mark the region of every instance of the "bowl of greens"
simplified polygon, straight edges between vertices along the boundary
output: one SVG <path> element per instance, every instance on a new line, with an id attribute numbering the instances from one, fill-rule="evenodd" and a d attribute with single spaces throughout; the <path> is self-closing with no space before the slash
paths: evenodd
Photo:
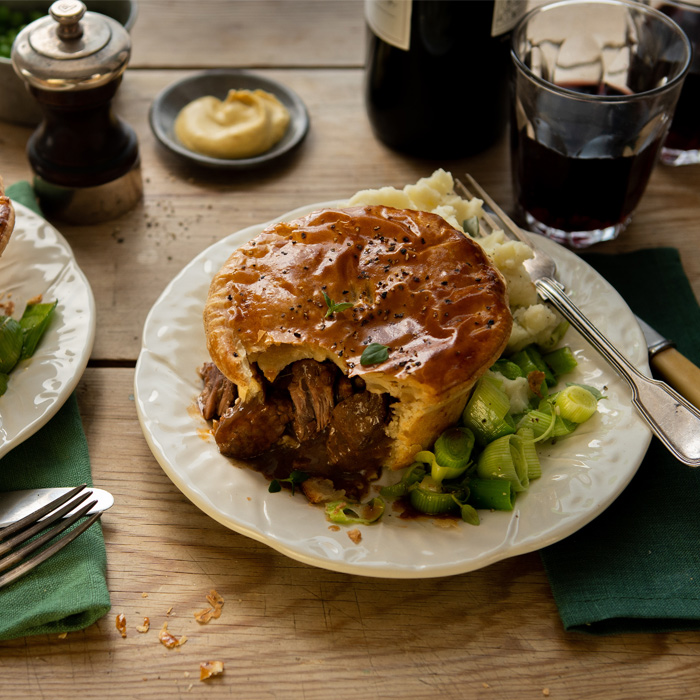
<path id="1" fill-rule="evenodd" d="M 28 91 L 24 83 L 16 74 L 12 66 L 11 55 L 12 45 L 16 36 L 23 27 L 48 14 L 52 0 L 0 0 L 0 96 L 0 121 L 26 125 L 35 125 L 41 120 L 41 112 L 35 100 Z M 104 14 L 119 22 L 129 31 L 133 25 L 137 14 L 137 3 L 133 0 L 84 0 L 88 11 Z"/>

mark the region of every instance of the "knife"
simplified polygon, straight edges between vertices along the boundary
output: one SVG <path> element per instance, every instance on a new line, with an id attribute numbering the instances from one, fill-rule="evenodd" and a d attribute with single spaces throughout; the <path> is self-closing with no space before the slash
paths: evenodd
<path id="1" fill-rule="evenodd" d="M 74 489 L 70 488 L 45 488 L 13 491 L 0 494 L 0 528 L 5 527 L 23 518 L 63 494 Z M 93 499 L 97 499 L 97 503 L 85 514 L 88 515 L 106 510 L 112 506 L 114 502 L 113 496 L 105 490 L 94 488 L 89 488 Z M 73 511 L 69 511 L 64 517 L 68 517 Z M 77 504 L 76 509 L 81 506 Z"/>
<path id="2" fill-rule="evenodd" d="M 673 342 L 664 337 L 640 318 L 636 317 L 644 335 L 648 348 L 651 367 L 669 384 L 675 388 L 678 392 L 697 407 L 700 408 L 700 369 L 683 355 L 675 349 Z"/>

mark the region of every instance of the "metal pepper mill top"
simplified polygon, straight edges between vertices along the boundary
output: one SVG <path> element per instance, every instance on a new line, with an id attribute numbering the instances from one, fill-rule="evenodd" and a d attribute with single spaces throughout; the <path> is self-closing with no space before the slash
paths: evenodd
<path id="1" fill-rule="evenodd" d="M 30 138 L 27 148 L 28 157 L 35 174 L 34 183 L 39 202 L 45 215 L 74 223 L 93 223 L 113 219 L 131 209 L 142 197 L 142 182 L 137 138 L 132 128 L 113 113 L 111 102 L 119 86 L 130 56 L 130 38 L 123 26 L 109 17 L 89 11 L 81 0 L 59 0 L 51 5 L 49 15 L 30 24 L 19 33 L 12 47 L 12 60 L 15 71 L 22 78 L 42 109 L 43 120 Z"/>

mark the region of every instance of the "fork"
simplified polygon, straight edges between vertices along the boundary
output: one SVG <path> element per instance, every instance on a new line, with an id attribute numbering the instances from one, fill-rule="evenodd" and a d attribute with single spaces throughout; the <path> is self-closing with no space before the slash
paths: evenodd
<path id="1" fill-rule="evenodd" d="M 553 258 L 536 244 L 536 234 L 528 235 L 521 230 L 470 175 L 466 173 L 465 177 L 474 194 L 460 181 L 456 179 L 456 187 L 470 199 L 476 196 L 483 201 L 502 223 L 502 228 L 486 211 L 482 220 L 491 231 L 503 228 L 518 240 L 528 245 L 533 252 L 533 257 L 525 261 L 524 265 L 540 296 L 551 303 L 609 363 L 618 374 L 631 386 L 633 403 L 652 431 L 673 455 L 684 464 L 694 467 L 700 466 L 700 411 L 664 382 L 649 378 L 635 368 L 585 315 L 564 291 L 564 286 L 555 278 L 556 264 Z"/>
<path id="2" fill-rule="evenodd" d="M 81 493 L 87 486 L 83 484 L 62 495 L 18 521 L 0 531 L 0 573 L 0 584 L 1 588 L 23 576 L 62 549 L 90 527 L 101 516 L 100 512 L 93 514 L 67 534 L 54 541 L 44 549 L 39 549 L 65 531 L 86 514 L 98 501 L 89 501 L 68 517 L 64 517 L 93 494 L 88 490 Z M 38 550 L 33 556 L 25 558 Z M 43 534 L 33 537 L 44 530 Z"/>

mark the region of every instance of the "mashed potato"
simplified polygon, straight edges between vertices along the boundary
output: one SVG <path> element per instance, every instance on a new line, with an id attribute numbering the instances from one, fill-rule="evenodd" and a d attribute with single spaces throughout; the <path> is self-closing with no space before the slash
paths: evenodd
<path id="1" fill-rule="evenodd" d="M 523 412 L 529 408 L 529 402 L 531 394 L 527 378 L 521 377 L 510 379 L 497 372 L 489 370 L 485 374 L 500 382 L 501 387 L 508 397 L 510 402 L 509 413 L 514 414 L 518 414 Z"/>
<path id="2" fill-rule="evenodd" d="M 465 200 L 454 192 L 454 181 L 451 173 L 438 169 L 428 178 L 422 178 L 415 184 L 410 184 L 399 190 L 392 187 L 385 187 L 373 190 L 364 190 L 357 193 L 350 200 L 350 205 L 381 205 L 404 209 L 411 209 L 427 211 L 440 215 L 452 226 L 463 231 L 462 224 L 465 220 L 483 215 L 482 201 L 477 199 Z"/>
<path id="3" fill-rule="evenodd" d="M 503 231 L 497 231 L 477 240 L 505 278 L 508 286 L 509 300 L 514 322 L 506 353 L 516 352 L 531 343 L 547 343 L 560 321 L 556 313 L 544 304 L 540 303 L 536 289 L 523 265 L 524 261 L 533 256 L 532 250 L 525 243 L 509 239 Z M 408 185 L 401 190 L 391 187 L 364 190 L 355 194 L 349 201 L 349 205 L 382 205 L 398 208 L 428 211 L 442 216 L 450 225 L 464 232 L 463 223 L 473 217 L 481 218 L 483 214 L 483 202 L 479 199 L 465 200 L 455 193 L 453 176 L 448 172 L 438 168 L 430 177 L 420 179 L 417 183 Z"/>

